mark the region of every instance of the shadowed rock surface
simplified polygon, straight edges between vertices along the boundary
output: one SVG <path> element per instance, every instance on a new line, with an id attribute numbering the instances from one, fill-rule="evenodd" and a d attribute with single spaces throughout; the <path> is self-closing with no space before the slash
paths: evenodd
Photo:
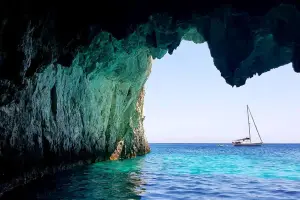
<path id="1" fill-rule="evenodd" d="M 264 1 L 263 4 L 255 1 L 226 5 L 214 0 L 197 5 L 197 1 L 188 0 L 183 2 L 133 1 L 109 1 L 104 5 L 94 2 L 74 3 L 50 1 L 23 1 L 22 3 L 9 1 L 1 2 L 0 13 L 0 176 L 0 194 L 15 186 L 50 173 L 76 165 L 110 159 L 128 158 L 147 153 L 149 149 L 143 127 L 143 112 L 144 84 L 151 71 L 152 58 L 161 58 L 167 53 L 171 54 L 180 44 L 183 39 L 200 43 L 207 42 L 215 65 L 227 83 L 233 86 L 240 86 L 255 74 L 259 75 L 279 66 L 292 62 L 295 72 L 300 72 L 299 58 L 300 22 L 299 6 L 292 1 Z"/>

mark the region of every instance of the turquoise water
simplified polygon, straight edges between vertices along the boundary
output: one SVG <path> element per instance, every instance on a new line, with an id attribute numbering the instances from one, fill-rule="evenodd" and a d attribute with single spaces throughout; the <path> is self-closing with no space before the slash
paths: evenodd
<path id="1" fill-rule="evenodd" d="M 45 180 L 36 183 L 9 194 L 5 198 L 14 199 L 87 199 L 91 200 L 108 199 L 177 199 L 213 200 L 218 199 L 254 199 L 283 200 L 287 199 L 300 200 L 300 144 L 270 144 L 259 147 L 234 147 L 227 145 L 220 147 L 215 144 L 151 144 L 152 153 L 145 156 L 130 160 L 102 162 L 87 166 L 81 167 L 71 171 L 61 173 L 54 177 L 49 177 Z"/>

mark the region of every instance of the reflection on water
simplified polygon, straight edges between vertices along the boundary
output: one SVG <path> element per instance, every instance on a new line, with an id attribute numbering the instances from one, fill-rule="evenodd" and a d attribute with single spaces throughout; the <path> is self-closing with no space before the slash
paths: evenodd
<path id="1" fill-rule="evenodd" d="M 145 191 L 146 182 L 141 179 L 141 170 L 143 166 L 144 157 L 140 157 L 135 159 L 123 161 L 105 162 L 95 163 L 97 164 L 81 167 L 65 172 L 60 173 L 53 177 L 47 177 L 43 180 L 38 181 L 25 187 L 20 188 L 9 193 L 4 196 L 3 199 L 70 199 L 74 200 L 79 199 L 140 199 Z"/>
<path id="2" fill-rule="evenodd" d="M 104 162 L 82 167 L 61 173 L 30 185 L 6 195 L 6 199 L 45 199 L 49 200 L 63 199 L 115 200 L 141 199 L 168 200 L 203 200 L 211 199 L 218 200 L 230 199 L 239 200 L 291 200 L 300 199 L 300 144 L 266 144 L 257 148 L 237 148 L 230 145 L 221 147 L 214 144 L 151 144 L 152 152 L 146 156 L 122 161 Z"/>

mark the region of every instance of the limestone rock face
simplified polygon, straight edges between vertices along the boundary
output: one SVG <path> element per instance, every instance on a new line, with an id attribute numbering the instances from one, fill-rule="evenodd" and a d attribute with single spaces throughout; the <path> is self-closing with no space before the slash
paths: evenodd
<path id="1" fill-rule="evenodd" d="M 115 149 L 120 151 L 116 159 L 133 157 L 149 152 L 149 147 L 144 134 L 142 118 L 143 118 L 143 103 L 144 93 L 143 86 L 151 70 L 151 61 L 150 51 L 145 48 L 139 48 L 129 53 L 125 51 L 122 41 L 108 42 L 109 34 L 103 33 L 98 36 L 86 51 L 79 53 L 73 62 L 71 67 L 67 68 L 57 65 L 49 64 L 41 73 L 37 73 L 30 79 L 26 79 L 26 87 L 16 93 L 16 99 L 0 107 L 0 124 L 1 134 L 0 159 L 1 181 L 8 180 L 12 177 L 18 177 L 19 183 L 43 174 L 70 167 L 79 162 L 92 162 L 109 159 Z M 5 184 L 2 189 L 8 189 L 11 185 Z M 122 149 L 117 145 L 122 142 Z M 91 62 L 92 58 L 99 60 Z M 107 56 L 104 60 L 102 56 Z"/>
<path id="2" fill-rule="evenodd" d="M 143 126 L 144 116 L 143 112 L 144 84 L 151 71 L 151 59 L 161 59 L 166 53 L 172 54 L 183 39 L 200 43 L 207 42 L 215 65 L 227 83 L 238 87 L 244 85 L 247 79 L 257 74 L 259 75 L 279 66 L 292 62 L 295 72 L 300 72 L 300 19 L 299 4 L 292 1 L 266 1 L 257 3 L 253 1 L 222 5 L 218 0 L 203 2 L 188 0 L 180 2 L 151 0 L 137 1 L 108 1 L 100 7 L 98 1 L 86 1 L 82 3 L 50 1 L 21 1 L 17 3 L 6 0 L 0 3 L 0 194 L 20 183 L 25 183 L 44 174 L 71 167 L 75 165 L 109 159 L 113 160 L 133 157 L 150 152 L 145 136 Z"/>

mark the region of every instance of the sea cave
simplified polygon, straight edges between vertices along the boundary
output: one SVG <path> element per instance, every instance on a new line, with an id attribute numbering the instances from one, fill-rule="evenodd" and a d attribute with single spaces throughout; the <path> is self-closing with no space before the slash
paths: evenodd
<path id="1" fill-rule="evenodd" d="M 70 3 L 61 4 L 55 1 L 24 1 L 20 3 L 1 3 L 0 12 L 0 125 L 0 196 L 5 192 L 30 181 L 75 166 L 107 160 L 125 159 L 143 155 L 151 151 L 144 133 L 143 120 L 144 85 L 151 71 L 152 59 L 160 59 L 166 54 L 172 54 L 184 39 L 198 44 L 207 43 L 215 65 L 228 85 L 239 87 L 246 84 L 246 80 L 256 75 L 260 75 L 273 69 L 292 62 L 294 71 L 300 73 L 300 18 L 299 5 L 290 1 L 275 1 L 223 4 L 217 1 L 208 1 L 204 4 L 195 1 L 173 2 L 144 1 L 109 1 L 100 6 L 98 2 Z"/>

